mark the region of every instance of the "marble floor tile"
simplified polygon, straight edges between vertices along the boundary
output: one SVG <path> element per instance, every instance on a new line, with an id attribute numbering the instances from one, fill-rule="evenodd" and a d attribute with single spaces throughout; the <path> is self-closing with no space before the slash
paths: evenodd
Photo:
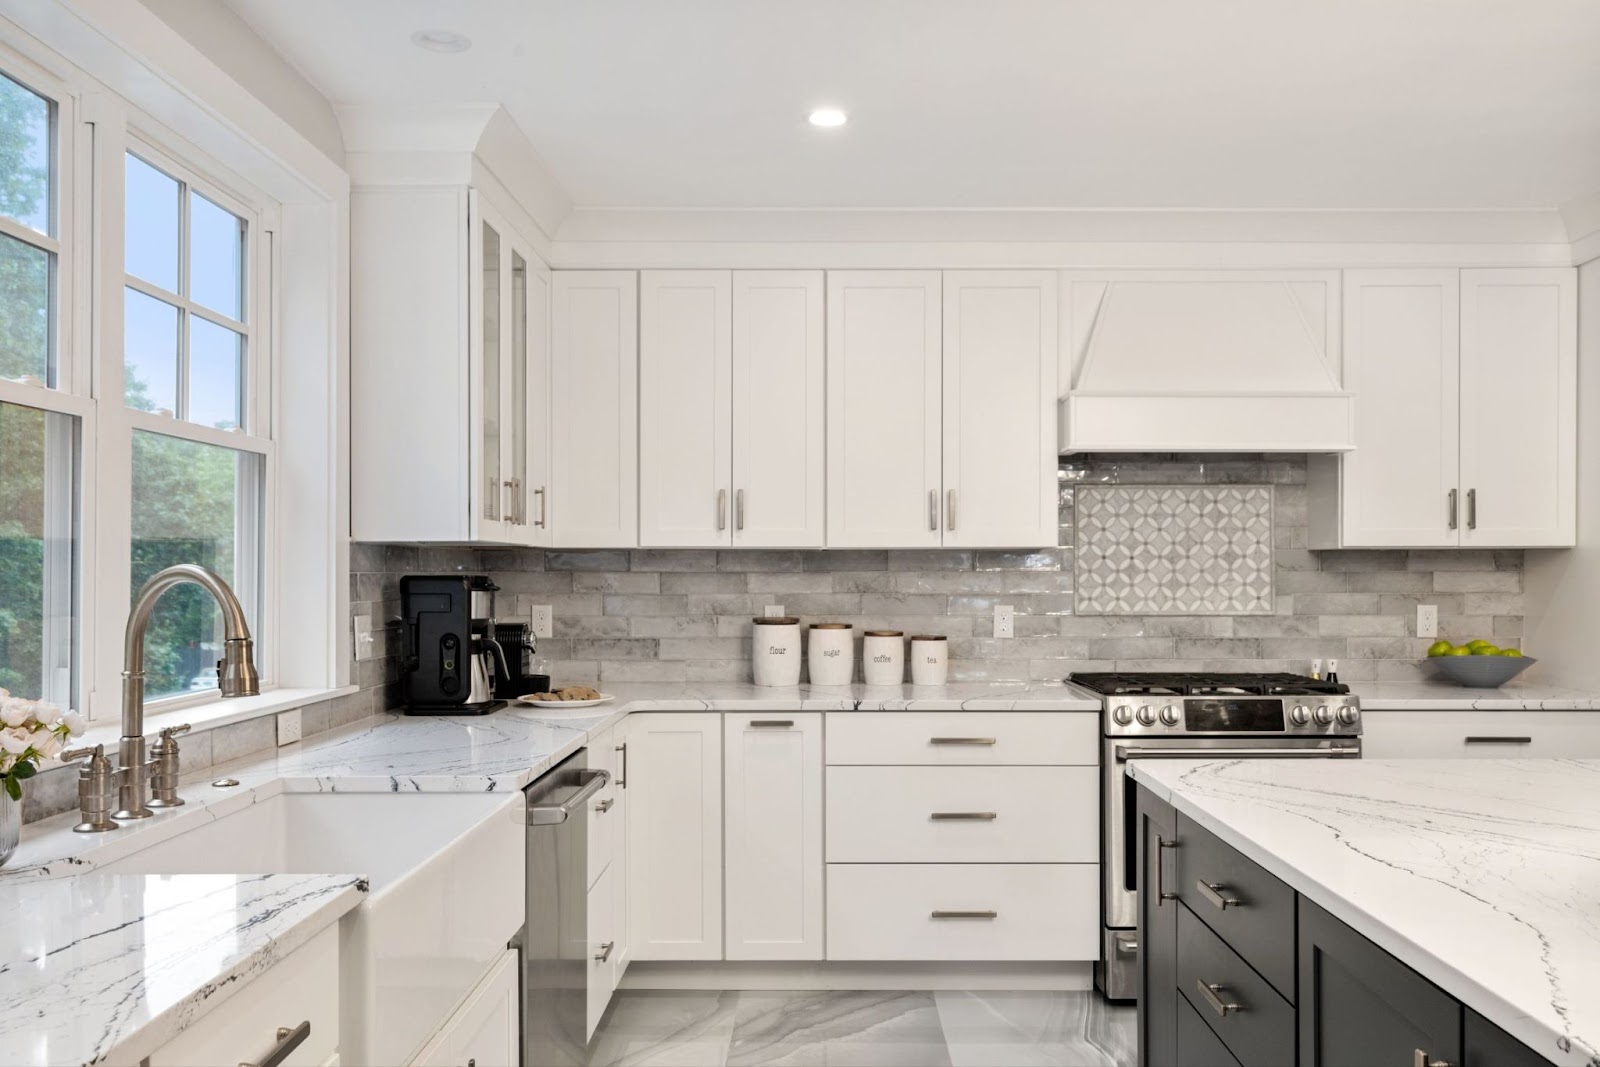
<path id="1" fill-rule="evenodd" d="M 595 1036 L 591 1053 L 592 1067 L 720 1067 L 726 1062 L 734 1026 L 734 1016 L 739 994 L 733 991 L 619 991 Z"/>
<path id="2" fill-rule="evenodd" d="M 746 992 L 740 994 L 728 1060 L 728 1066 L 781 1065 L 788 1067 L 940 1067 L 951 1064 L 933 995 L 926 993 L 883 991 L 831 992 Z"/>
<path id="3" fill-rule="evenodd" d="M 1039 992 L 939 992 L 934 995 L 953 1067 L 1117 1067 L 1134 1064 L 1136 1055 L 1135 1008 L 1110 1006 L 1094 992 Z"/>

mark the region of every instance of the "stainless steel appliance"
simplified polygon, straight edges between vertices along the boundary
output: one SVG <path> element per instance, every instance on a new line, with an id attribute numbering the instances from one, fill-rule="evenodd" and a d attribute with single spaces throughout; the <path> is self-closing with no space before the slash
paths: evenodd
<path id="1" fill-rule="evenodd" d="M 485 714 L 504 706 L 510 680 L 505 655 L 495 638 L 494 595 L 498 588 L 486 575 L 407 576 L 400 578 L 402 613 L 401 683 L 405 712 L 416 714 Z"/>
<path id="2" fill-rule="evenodd" d="M 589 971 L 587 898 L 587 841 L 590 802 L 610 781 L 609 771 L 586 768 L 587 749 L 574 754 L 526 788 L 526 926 L 523 933 L 523 1062 L 526 1067 L 588 1067 L 587 984 Z"/>
<path id="3" fill-rule="evenodd" d="M 1102 956 L 1096 967 L 1096 984 L 1111 1000 L 1131 1000 L 1137 996 L 1137 855 L 1133 781 L 1128 774 L 1129 762 L 1141 759 L 1220 759 L 1249 758 L 1312 759 L 1360 757 L 1360 704 L 1345 685 L 1290 674 L 1136 673 L 1074 673 L 1066 680 L 1102 696 L 1102 927 Z"/>

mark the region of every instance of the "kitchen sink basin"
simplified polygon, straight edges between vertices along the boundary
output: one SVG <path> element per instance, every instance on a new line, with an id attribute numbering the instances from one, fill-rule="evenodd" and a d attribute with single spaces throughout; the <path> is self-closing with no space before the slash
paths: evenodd
<path id="1" fill-rule="evenodd" d="M 99 867 L 104 872 L 154 875 L 206 873 L 349 873 L 367 876 L 369 897 L 343 920 L 341 935 L 341 1058 L 347 1063 L 405 1063 L 465 996 L 524 922 L 524 811 L 521 793 L 279 793 L 213 819 L 193 811 L 194 827 Z"/>

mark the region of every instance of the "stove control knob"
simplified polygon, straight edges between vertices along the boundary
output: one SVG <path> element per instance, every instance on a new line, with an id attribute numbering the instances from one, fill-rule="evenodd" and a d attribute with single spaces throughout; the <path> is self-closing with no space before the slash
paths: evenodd
<path id="1" fill-rule="evenodd" d="M 1304 705 L 1295 705 L 1290 712 L 1290 720 L 1296 726 L 1304 726 L 1310 721 L 1311 717 L 1310 710 Z"/>
<path id="2" fill-rule="evenodd" d="M 1121 726 L 1127 726 L 1132 722 L 1133 716 L 1132 709 L 1126 705 L 1118 705 L 1111 714 L 1115 723 Z"/>
<path id="3" fill-rule="evenodd" d="M 1181 720 L 1181 709 L 1176 705 L 1169 704 L 1163 707 L 1160 714 L 1161 721 L 1168 726 L 1177 726 Z"/>
<path id="4" fill-rule="evenodd" d="M 1144 705 L 1139 708 L 1137 714 L 1138 721 L 1145 726 L 1150 726 L 1154 724 L 1156 720 L 1156 712 L 1154 708 L 1148 705 Z"/>
<path id="5" fill-rule="evenodd" d="M 1316 722 L 1320 725 L 1330 725 L 1334 720 L 1334 712 L 1326 705 L 1319 705 L 1315 711 L 1314 716 Z"/>
<path id="6" fill-rule="evenodd" d="M 1344 725 L 1353 725 L 1357 723 L 1359 719 L 1359 712 L 1357 708 L 1353 706 L 1344 706 L 1339 708 L 1337 714 L 1339 722 Z"/>

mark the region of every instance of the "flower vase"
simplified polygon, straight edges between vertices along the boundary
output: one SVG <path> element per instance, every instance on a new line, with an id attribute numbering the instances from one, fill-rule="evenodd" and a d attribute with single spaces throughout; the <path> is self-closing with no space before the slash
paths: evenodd
<path id="1" fill-rule="evenodd" d="M 11 798 L 4 788 L 0 788 L 0 867 L 4 865 L 11 857 L 19 844 L 21 823 L 21 802 Z"/>

